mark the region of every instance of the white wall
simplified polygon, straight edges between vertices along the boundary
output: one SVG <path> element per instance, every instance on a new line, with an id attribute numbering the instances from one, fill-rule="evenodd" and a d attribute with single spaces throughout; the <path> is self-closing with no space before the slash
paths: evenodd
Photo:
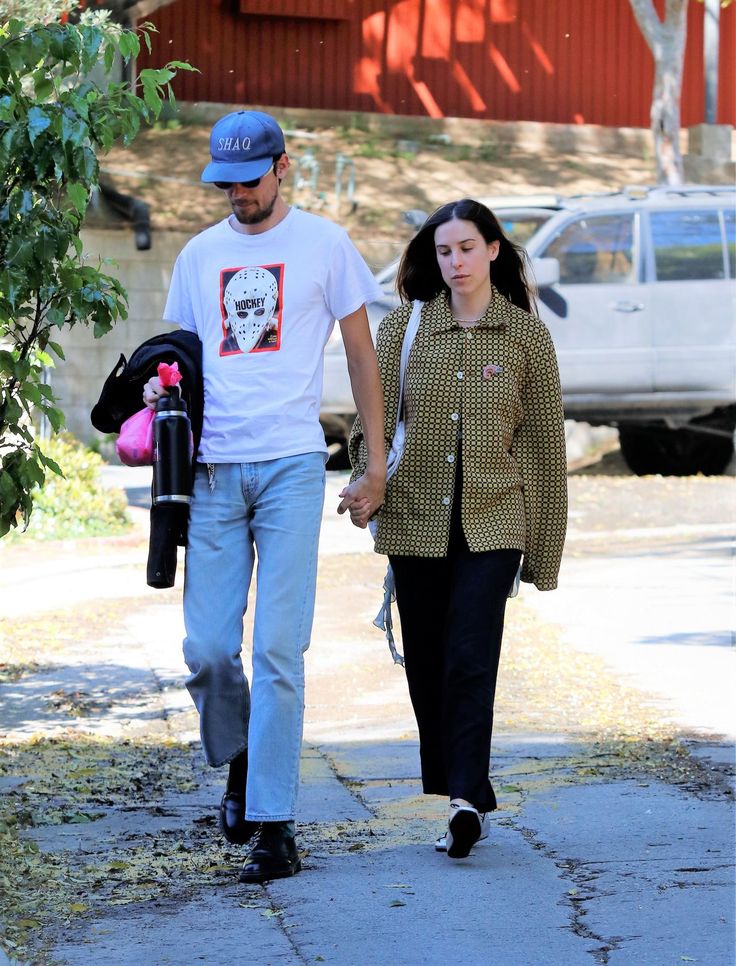
<path id="1" fill-rule="evenodd" d="M 135 348 L 150 337 L 174 328 L 161 321 L 172 268 L 177 255 L 191 235 L 180 232 L 153 232 L 152 247 L 149 251 L 136 251 L 132 231 L 125 229 L 87 229 L 82 232 L 83 246 L 91 261 L 99 256 L 113 258 L 118 265 L 103 266 L 103 271 L 118 278 L 129 294 L 129 316 L 127 320 L 120 320 L 110 333 L 99 339 L 94 339 L 92 327 L 78 325 L 69 330 L 65 329 L 54 339 L 61 344 L 66 357 L 51 374 L 51 383 L 66 417 L 67 428 L 82 441 L 89 442 L 103 437 L 91 426 L 89 414 L 99 395 L 105 379 L 123 352 L 128 359 Z"/>

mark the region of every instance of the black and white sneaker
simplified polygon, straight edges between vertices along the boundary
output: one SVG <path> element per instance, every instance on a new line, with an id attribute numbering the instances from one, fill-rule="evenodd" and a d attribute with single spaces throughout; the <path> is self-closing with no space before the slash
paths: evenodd
<path id="1" fill-rule="evenodd" d="M 467 857 L 473 845 L 479 841 L 488 837 L 489 831 L 488 813 L 479 813 L 474 807 L 451 804 L 447 831 L 445 835 L 437 839 L 435 843 L 435 850 L 439 852 L 446 852 L 450 858 L 462 858 Z"/>
<path id="2" fill-rule="evenodd" d="M 481 821 L 481 833 L 478 840 L 479 842 L 486 840 L 489 836 L 490 821 L 489 820 L 489 813 L 479 813 Z M 434 846 L 436 852 L 447 852 L 447 834 L 445 833 L 436 839 Z"/>

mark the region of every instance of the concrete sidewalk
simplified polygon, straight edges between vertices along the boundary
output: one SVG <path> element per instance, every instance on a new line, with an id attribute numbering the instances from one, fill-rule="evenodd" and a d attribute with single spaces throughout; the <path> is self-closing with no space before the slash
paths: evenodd
<path id="1" fill-rule="evenodd" d="M 496 733 L 493 771 L 502 807 L 493 817 L 491 837 L 466 860 L 454 862 L 431 848 L 444 820 L 441 806 L 419 794 L 417 742 L 411 733 L 410 709 L 395 698 L 374 690 L 370 675 L 361 688 L 386 709 L 386 723 L 365 729 L 363 740 L 341 740 L 338 720 L 332 723 L 333 740 L 313 740 L 308 722 L 303 758 L 299 834 L 305 869 L 296 879 L 246 887 L 236 883 L 241 850 L 225 846 L 210 883 L 160 889 L 149 901 L 99 902 L 84 894 L 90 912 L 67 926 L 57 924 L 49 938 L 52 961 L 66 966 L 221 963 L 439 964 L 459 959 L 474 966 L 493 962 L 514 966 L 699 962 L 727 966 L 733 955 L 733 832 L 730 799 L 717 784 L 695 790 L 622 774 L 598 750 L 563 735 Z M 192 740 L 196 723 L 182 681 L 173 604 L 144 604 L 104 641 L 97 641 L 97 686 L 116 697 L 112 707 L 77 722 L 76 728 L 117 739 L 138 734 Z M 103 865 L 109 855 L 156 852 L 174 838 L 186 852 L 205 848 L 218 834 L 213 820 L 221 792 L 221 774 L 203 768 L 195 747 L 191 754 L 192 792 L 172 790 L 145 802 L 127 799 L 115 806 L 94 805 L 98 820 L 80 825 L 42 825 L 28 832 L 46 855 L 74 855 L 73 866 Z M 72 722 L 50 717 L 31 675 L 5 690 L 14 736 L 75 726 Z M 342 682 L 351 656 L 323 641 L 317 664 L 330 667 Z M 90 688 L 91 664 L 73 664 L 68 682 Z M 321 720 L 314 730 L 324 734 L 330 723 Z"/>
<path id="2" fill-rule="evenodd" d="M 3 610 L 15 629 L 36 628 L 44 610 L 69 623 L 69 636 L 60 650 L 48 649 L 45 662 L 0 685 L 3 730 L 32 770 L 0 777 L 0 804 L 39 817 L 23 834 L 37 843 L 49 875 L 27 961 L 34 964 L 134 966 L 311 963 L 415 966 L 459 961 L 475 966 L 528 966 L 605 964 L 665 966 L 691 962 L 730 966 L 734 958 L 733 795 L 727 768 L 733 745 L 715 735 L 698 746 L 709 758 L 702 762 L 679 742 L 665 744 L 634 733 L 624 742 L 600 740 L 579 730 L 554 731 L 555 707 L 536 730 L 514 724 L 513 713 L 496 721 L 492 772 L 501 808 L 492 817 L 491 837 L 464 860 L 452 861 L 432 848 L 446 818 L 441 800 L 421 796 L 416 735 L 402 671 L 391 664 L 380 633 L 371 627 L 383 562 L 370 552 L 368 537 L 328 512 L 322 538 L 323 563 L 313 646 L 308 653 L 308 696 L 298 834 L 304 865 L 300 876 L 259 886 L 238 885 L 237 874 L 245 852 L 222 842 L 214 822 L 224 775 L 203 766 L 197 742 L 197 720 L 182 682 L 180 590 L 150 592 L 143 586 L 144 539 L 58 547 L 54 553 L 15 557 L 16 567 L 0 569 Z M 73 742 L 99 740 L 112 758 L 119 755 L 161 754 L 161 769 L 183 780 L 147 784 L 132 767 L 130 784 L 110 789 L 86 778 L 83 754 Z M 39 734 L 70 745 L 71 763 L 55 758 L 56 796 L 46 791 L 25 748 Z M 568 585 L 586 591 L 584 560 L 570 569 Z M 343 478 L 331 475 L 327 505 L 333 507 Z M 523 710 L 525 694 L 506 699 Z M 74 896 L 76 912 L 61 914 Z"/>

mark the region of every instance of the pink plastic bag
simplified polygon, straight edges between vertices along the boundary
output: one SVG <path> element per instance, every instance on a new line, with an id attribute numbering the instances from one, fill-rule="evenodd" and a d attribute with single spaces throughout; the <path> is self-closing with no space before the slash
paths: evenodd
<path id="1" fill-rule="evenodd" d="M 116 444 L 116 451 L 122 463 L 128 466 L 134 466 L 153 465 L 153 423 L 155 412 L 151 409 L 146 407 L 123 422 Z"/>
<path id="2" fill-rule="evenodd" d="M 119 436 L 116 442 L 116 451 L 122 463 L 128 466 L 152 465 L 154 448 L 153 435 L 153 424 L 155 413 L 153 409 L 147 407 L 122 422 Z M 163 387 L 167 388 L 176 387 L 182 378 L 177 361 L 169 365 L 163 362 L 158 364 L 157 373 Z"/>

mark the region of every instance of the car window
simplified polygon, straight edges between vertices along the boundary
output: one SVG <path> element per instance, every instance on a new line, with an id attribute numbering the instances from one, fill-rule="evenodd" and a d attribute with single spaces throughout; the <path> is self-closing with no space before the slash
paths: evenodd
<path id="1" fill-rule="evenodd" d="M 536 232 L 552 215 L 554 211 L 543 211 L 532 213 L 506 213 L 502 211 L 495 212 L 506 235 L 517 244 L 525 245 Z"/>
<path id="2" fill-rule="evenodd" d="M 633 249 L 634 231 L 634 215 L 624 214 L 582 218 L 566 226 L 550 243 L 544 253 L 546 257 L 556 257 L 560 264 L 560 284 L 631 284 L 635 282 L 635 273 Z"/>
<path id="3" fill-rule="evenodd" d="M 731 279 L 736 278 L 736 212 L 732 209 L 727 209 L 722 212 L 724 221 L 729 268 L 729 275 Z"/>
<path id="4" fill-rule="evenodd" d="M 717 211 L 686 211 L 652 212 L 650 218 L 657 281 L 720 279 L 725 278 L 725 270 L 720 223 Z"/>

